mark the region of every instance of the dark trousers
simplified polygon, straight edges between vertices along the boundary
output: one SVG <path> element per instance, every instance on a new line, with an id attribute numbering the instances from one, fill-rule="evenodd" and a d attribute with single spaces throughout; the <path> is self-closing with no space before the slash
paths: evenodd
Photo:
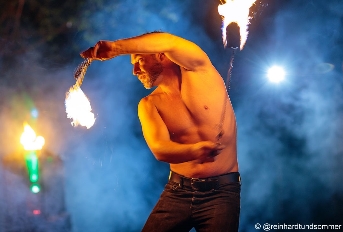
<path id="1" fill-rule="evenodd" d="M 150 215 L 142 231 L 145 232 L 158 232 L 173 231 L 178 232 L 189 231 L 194 227 L 199 232 L 238 232 L 240 208 L 240 199 L 241 183 L 239 182 L 225 184 L 217 187 L 219 188 L 203 191 L 195 190 L 170 181 L 166 185 L 164 190 L 161 195 L 159 200 Z"/>

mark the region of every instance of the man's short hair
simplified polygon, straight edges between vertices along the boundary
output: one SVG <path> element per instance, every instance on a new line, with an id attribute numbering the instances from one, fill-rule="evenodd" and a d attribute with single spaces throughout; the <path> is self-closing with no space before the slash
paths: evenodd
<path id="1" fill-rule="evenodd" d="M 156 31 L 147 32 L 141 35 L 153 34 L 151 33 L 163 33 L 163 31 L 159 30 L 154 30 Z"/>

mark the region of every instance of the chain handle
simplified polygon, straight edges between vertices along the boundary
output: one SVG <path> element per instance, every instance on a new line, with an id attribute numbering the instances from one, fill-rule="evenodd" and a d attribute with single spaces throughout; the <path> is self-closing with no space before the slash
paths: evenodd
<path id="1" fill-rule="evenodd" d="M 74 73 L 74 77 L 76 80 L 76 84 L 79 88 L 81 86 L 87 70 L 90 65 L 92 61 L 92 59 L 88 58 L 86 58 L 77 68 Z"/>
<path id="2" fill-rule="evenodd" d="M 218 133 L 216 137 L 217 142 L 219 142 L 222 137 L 224 133 L 223 127 L 226 111 L 228 98 L 227 96 L 227 92 L 225 92 L 225 98 L 222 112 L 220 122 L 218 126 Z M 227 91 L 231 90 L 230 89 L 230 86 L 232 71 L 234 59 L 236 48 L 232 48 L 232 52 L 230 60 L 230 65 L 228 71 L 226 84 L 227 86 Z"/>

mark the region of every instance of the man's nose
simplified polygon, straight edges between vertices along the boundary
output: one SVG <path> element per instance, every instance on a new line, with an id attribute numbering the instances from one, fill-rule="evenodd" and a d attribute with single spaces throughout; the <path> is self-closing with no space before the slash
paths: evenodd
<path id="1" fill-rule="evenodd" d="M 133 75 L 137 75 L 140 71 L 140 69 L 138 63 L 136 63 L 135 65 L 134 63 L 133 70 Z"/>

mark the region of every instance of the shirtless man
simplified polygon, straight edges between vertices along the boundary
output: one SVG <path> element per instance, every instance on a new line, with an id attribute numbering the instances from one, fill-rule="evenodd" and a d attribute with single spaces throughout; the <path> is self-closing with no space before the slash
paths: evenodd
<path id="1" fill-rule="evenodd" d="M 204 51 L 192 42 L 171 34 L 158 32 L 154 32 L 131 38 L 114 41 L 99 41 L 96 45 L 81 53 L 82 58 L 90 58 L 98 60 L 107 60 L 120 55 L 131 54 L 131 62 L 133 66 L 133 72 L 147 89 L 156 87 L 152 93 L 140 101 L 138 107 L 138 114 L 141 124 L 144 137 L 151 151 L 157 160 L 169 163 L 171 169 L 169 180 L 158 202 L 149 217 L 143 229 L 148 232 L 177 231 L 188 231 L 193 227 L 198 231 L 238 231 L 240 207 L 240 177 L 238 172 L 236 122 L 233 109 L 222 78 Z"/>

